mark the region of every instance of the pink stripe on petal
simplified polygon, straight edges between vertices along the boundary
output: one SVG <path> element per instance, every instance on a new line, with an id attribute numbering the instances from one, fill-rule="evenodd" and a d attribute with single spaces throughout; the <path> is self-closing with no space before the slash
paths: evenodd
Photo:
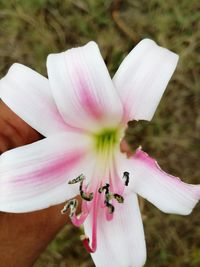
<path id="1" fill-rule="evenodd" d="M 91 42 L 82 47 L 71 49 L 63 53 L 49 55 L 47 61 L 48 75 L 53 95 L 61 115 L 68 124 L 84 130 L 93 132 L 99 130 L 100 127 L 110 127 L 118 125 L 120 123 L 122 115 L 122 106 L 118 94 L 117 94 L 103 59 L 97 46 L 94 42 Z"/>
<path id="2" fill-rule="evenodd" d="M 80 97 L 81 103 L 85 110 L 90 115 L 94 118 L 97 119 L 101 119 L 103 115 L 101 109 L 100 111 L 99 105 L 94 98 L 94 96 L 90 93 L 88 89 L 86 89 L 88 85 L 83 81 L 82 82 L 81 86 Z"/>
<path id="3" fill-rule="evenodd" d="M 84 110 L 81 112 L 85 112 L 90 116 L 95 119 L 99 120 L 102 118 L 103 114 L 103 110 L 101 105 L 100 104 L 100 99 L 97 98 L 97 94 L 95 97 L 95 92 L 92 90 L 93 86 L 90 75 L 89 76 L 86 70 L 87 69 L 81 70 L 80 68 L 77 64 L 76 56 L 75 55 L 74 62 L 74 66 L 75 68 L 72 73 L 73 79 L 73 85 L 77 94 L 76 96 L 77 98 L 80 102 L 76 102 L 77 105 L 80 106 L 79 108 Z"/>
<path id="4" fill-rule="evenodd" d="M 77 195 L 79 191 L 78 185 L 69 185 L 67 180 L 76 178 L 82 172 L 87 174 L 92 164 L 92 160 L 90 153 L 90 141 L 86 135 L 68 132 L 51 136 L 35 143 L 17 148 L 2 154 L 0 161 L 0 211 L 21 212 L 31 211 L 48 207 L 65 201 Z"/>
<path id="5" fill-rule="evenodd" d="M 158 164 L 156 160 L 152 158 L 145 152 L 140 149 L 142 148 L 138 148 L 135 153 L 134 156 L 134 158 L 142 161 L 151 168 L 156 169 L 157 169 L 162 173 L 164 174 L 162 175 L 166 175 L 170 178 L 174 179 L 174 181 L 179 182 L 181 182 L 181 179 L 177 177 L 171 176 L 173 175 L 168 174 L 164 171 L 161 168 Z"/>
<path id="6" fill-rule="evenodd" d="M 182 182 L 182 180 L 178 177 L 171 175 L 162 170 L 157 161 L 149 156 L 146 152 L 142 151 L 140 148 L 136 150 L 136 152 L 134 156 L 135 159 L 138 159 L 142 161 L 151 168 L 155 171 L 155 170 L 159 172 L 163 177 L 164 179 L 168 179 L 168 181 L 176 185 L 177 186 L 184 187 L 184 189 L 189 191 L 196 194 L 195 195 L 195 196 L 198 200 L 200 195 L 200 190 L 195 190 L 196 187 L 193 185 L 187 184 Z M 197 188 L 199 188 L 198 186 Z"/>
<path id="7" fill-rule="evenodd" d="M 47 162 L 46 161 L 44 165 L 41 161 L 41 164 L 40 169 L 34 169 L 32 173 L 25 173 L 20 175 L 19 177 L 17 176 L 13 179 L 8 180 L 8 183 L 14 183 L 16 187 L 17 186 L 22 186 L 30 183 L 37 184 L 44 183 L 44 179 L 45 181 L 49 181 L 57 180 L 58 176 L 62 175 L 66 172 L 66 181 L 71 177 L 67 177 L 67 175 L 74 167 L 84 156 L 85 152 L 80 151 L 78 152 L 74 152 L 70 154 L 68 153 L 59 157 L 54 160 Z M 3 183 L 6 184 L 6 182 Z"/>

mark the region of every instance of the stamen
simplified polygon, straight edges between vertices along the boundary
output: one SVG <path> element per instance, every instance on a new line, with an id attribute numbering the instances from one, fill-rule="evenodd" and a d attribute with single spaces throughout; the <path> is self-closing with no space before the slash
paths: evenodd
<path id="1" fill-rule="evenodd" d="M 82 174 L 79 175 L 79 176 L 69 181 L 68 184 L 74 184 L 80 182 L 82 182 L 85 178 L 86 177 Z"/>
<path id="2" fill-rule="evenodd" d="M 118 194 L 114 194 L 113 196 L 118 202 L 119 203 L 123 203 L 124 201 L 124 200 L 123 196 L 122 196 Z"/>
<path id="3" fill-rule="evenodd" d="M 83 197 L 81 198 L 87 201 L 91 201 L 92 200 L 94 195 L 93 192 L 87 194 L 83 189 L 83 182 L 84 178 L 80 183 L 80 187 L 79 188 L 80 192 L 80 196 Z"/>
<path id="4" fill-rule="evenodd" d="M 90 253 L 94 253 L 96 251 L 90 247 L 89 242 L 89 238 L 85 235 L 81 235 L 80 238 L 83 243 L 83 244 L 88 252 Z"/>
<path id="5" fill-rule="evenodd" d="M 110 203 L 106 200 L 104 201 L 106 202 L 104 202 L 106 206 L 107 207 L 110 214 L 114 214 L 113 213 L 115 209 L 115 207 Z"/>
<path id="6" fill-rule="evenodd" d="M 82 198 L 83 199 L 87 201 L 91 201 L 92 200 L 94 195 L 93 192 L 87 194 L 83 189 L 83 181 L 85 180 L 85 176 L 82 174 L 79 175 L 79 176 L 69 181 L 68 184 L 75 184 L 79 182 L 80 182 L 80 188 L 79 186 L 80 195 Z"/>
<path id="7" fill-rule="evenodd" d="M 70 218 L 74 216 L 76 212 L 76 210 L 78 206 L 78 201 L 77 199 L 73 199 L 71 200 L 70 200 L 65 204 L 63 209 L 61 211 L 62 214 L 65 214 L 68 210 L 69 208 L 70 210 L 69 218 L 70 216 Z"/>
<path id="8" fill-rule="evenodd" d="M 121 179 L 125 179 L 125 186 L 128 186 L 130 177 L 129 176 L 129 172 L 125 171 L 123 174 L 123 178 Z"/>
<path id="9" fill-rule="evenodd" d="M 98 190 L 99 193 L 103 193 L 101 192 L 105 191 L 105 199 L 104 203 L 106 207 L 107 207 L 110 214 L 114 214 L 113 213 L 115 209 L 114 204 L 113 206 L 110 202 L 113 198 L 117 200 L 118 203 L 123 203 L 124 201 L 124 200 L 123 196 L 120 195 L 116 193 L 115 194 L 111 193 L 110 193 L 109 189 L 110 185 L 107 183 L 106 182 L 105 186 L 100 187 Z"/>
<path id="10" fill-rule="evenodd" d="M 81 198 L 87 201 L 91 201 L 92 200 L 94 196 L 93 192 L 92 192 L 88 194 L 87 195 L 84 191 L 80 191 L 80 194 Z"/>
<path id="11" fill-rule="evenodd" d="M 77 216 L 74 214 L 71 218 L 72 223 L 77 227 L 80 227 L 84 222 L 88 215 L 88 212 L 84 213 L 85 212 L 80 212 L 82 213 Z"/>
<path id="12" fill-rule="evenodd" d="M 109 193 L 105 193 L 105 197 L 106 201 L 110 202 L 109 201 L 114 198 L 113 194 Z"/>
<path id="13" fill-rule="evenodd" d="M 108 194 L 109 192 L 109 186 L 110 186 L 107 182 L 106 184 L 98 189 L 98 192 L 101 193 L 105 190 L 105 194 Z"/>

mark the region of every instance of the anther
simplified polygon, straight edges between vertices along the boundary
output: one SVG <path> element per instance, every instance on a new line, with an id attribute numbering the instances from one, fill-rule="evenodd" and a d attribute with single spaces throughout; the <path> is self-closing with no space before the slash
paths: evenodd
<path id="1" fill-rule="evenodd" d="M 65 214 L 68 210 L 69 209 L 70 209 L 70 213 L 69 216 L 72 217 L 73 217 L 73 216 L 75 213 L 78 206 L 78 200 L 74 199 L 73 199 L 71 200 L 70 200 L 65 204 L 63 209 L 61 211 L 62 214 Z"/>
<path id="2" fill-rule="evenodd" d="M 108 194 L 109 192 L 109 188 L 110 186 L 107 182 L 106 184 L 98 189 L 98 192 L 101 193 L 105 190 L 105 194 Z"/>
<path id="3" fill-rule="evenodd" d="M 123 178 L 121 179 L 125 179 L 125 186 L 128 186 L 130 177 L 129 176 L 129 172 L 125 171 L 123 174 Z"/>
<path id="4" fill-rule="evenodd" d="M 107 207 L 110 214 L 112 214 L 114 212 L 115 208 L 113 205 L 106 200 L 104 201 L 106 202 L 104 202 L 106 206 Z"/>
<path id="5" fill-rule="evenodd" d="M 69 181 L 68 184 L 74 184 L 80 182 L 82 182 L 85 178 L 86 177 L 82 174 L 79 175 L 79 176 Z"/>
<path id="6" fill-rule="evenodd" d="M 119 203 L 123 203 L 124 202 L 124 198 L 120 195 L 118 194 L 114 194 L 113 196 L 117 201 Z"/>
<path id="7" fill-rule="evenodd" d="M 110 193 L 106 193 L 105 196 L 106 201 L 109 202 L 112 198 L 113 200 L 114 195 Z"/>
<path id="8" fill-rule="evenodd" d="M 93 192 L 89 193 L 90 194 L 85 193 L 82 189 L 82 191 L 80 191 L 80 194 L 81 198 L 87 201 L 91 201 L 92 200 L 94 195 Z"/>
<path id="9" fill-rule="evenodd" d="M 92 200 L 94 195 L 93 192 L 87 194 L 83 189 L 83 179 L 80 183 L 79 192 L 80 190 L 80 195 L 82 198 L 83 199 L 87 201 L 91 201 Z"/>
<path id="10" fill-rule="evenodd" d="M 114 198 L 116 200 L 117 200 L 118 203 L 123 203 L 124 201 L 124 200 L 123 196 L 120 195 L 116 193 L 114 194 L 108 193 L 110 194 L 105 194 L 106 201 L 108 202 Z"/>

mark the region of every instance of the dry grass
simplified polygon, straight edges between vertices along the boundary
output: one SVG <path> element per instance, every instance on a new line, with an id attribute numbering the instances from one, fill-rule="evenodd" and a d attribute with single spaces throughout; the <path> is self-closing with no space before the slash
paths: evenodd
<path id="1" fill-rule="evenodd" d="M 200 59 L 198 52 L 200 41 L 200 17 L 198 0 L 167 1 L 157 0 L 126 0 L 122 1 L 86 0 L 54 0 L 11 1 L 1 0 L 0 5 L 0 17 L 1 21 L 0 36 L 0 57 L 1 63 L 0 70 L 2 75 L 6 73 L 9 66 L 16 61 L 25 64 L 46 75 L 45 61 L 47 55 L 51 52 L 61 51 L 74 46 L 83 44 L 92 39 L 98 42 L 111 74 L 115 71 L 120 62 L 137 41 L 145 37 L 149 37 L 155 40 L 161 45 L 168 47 L 180 55 L 180 60 L 178 68 L 173 78 L 152 122 L 147 125 L 139 124 L 134 128 L 130 128 L 131 135 L 130 142 L 134 147 L 141 143 L 144 149 L 156 158 L 164 169 L 173 174 L 181 177 L 188 182 L 198 183 L 200 179 L 199 159 L 200 155 L 200 142 L 199 138 L 200 126 L 200 96 L 198 75 Z M 200 218 L 199 205 L 190 217 L 184 217 L 163 214 L 151 205 L 145 201 L 144 212 L 147 218 L 144 222 L 148 249 L 148 260 L 145 266 L 152 267 L 200 267 L 200 231 L 199 224 Z M 66 227 L 49 246 L 34 267 L 54 267 L 75 266 L 86 267 L 93 266 L 92 262 L 79 241 L 79 231 L 70 226 Z"/>

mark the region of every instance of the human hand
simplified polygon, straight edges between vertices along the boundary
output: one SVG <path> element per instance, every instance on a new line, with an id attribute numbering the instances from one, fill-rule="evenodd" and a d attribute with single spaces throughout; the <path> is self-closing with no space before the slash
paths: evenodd
<path id="1" fill-rule="evenodd" d="M 46 209 L 34 212 L 17 214 L 11 213 L 0 212 L 0 262 L 1 267 L 27 267 L 32 266 L 40 254 L 63 226 L 66 223 L 67 217 L 61 215 L 60 211 L 63 207 L 63 203 Z M 43 137 L 28 125 L 13 112 L 0 100 L 0 154 L 1 154 L 8 150 L 37 141 Z"/>

